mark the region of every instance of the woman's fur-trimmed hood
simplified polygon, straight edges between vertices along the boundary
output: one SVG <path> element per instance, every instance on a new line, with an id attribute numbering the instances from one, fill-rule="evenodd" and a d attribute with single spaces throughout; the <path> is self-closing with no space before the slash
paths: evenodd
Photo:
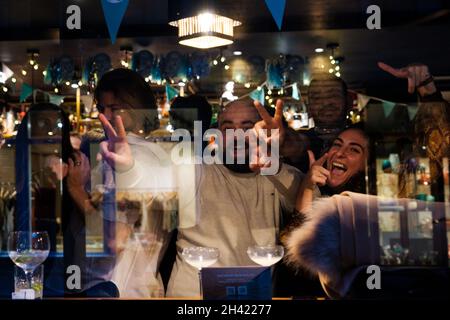
<path id="1" fill-rule="evenodd" d="M 304 221 L 301 226 L 293 230 L 290 234 L 286 236 L 285 243 L 287 250 L 286 260 L 291 265 L 297 268 L 302 268 L 314 275 L 326 275 L 327 278 L 337 279 L 341 273 L 340 264 L 340 223 L 339 216 L 335 203 L 332 198 L 323 198 L 313 202 L 312 208 L 305 212 L 301 212 L 304 216 Z"/>

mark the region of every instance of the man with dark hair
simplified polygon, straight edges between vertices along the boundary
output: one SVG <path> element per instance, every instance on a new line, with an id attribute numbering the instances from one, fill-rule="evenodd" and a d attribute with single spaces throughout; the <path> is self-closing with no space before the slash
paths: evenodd
<path id="1" fill-rule="evenodd" d="M 283 219 L 282 210 L 293 212 L 295 198 L 301 178 L 301 172 L 290 166 L 281 163 L 275 175 L 258 174 L 267 165 L 262 156 L 256 160 L 253 156 L 250 142 L 240 146 L 236 144 L 233 136 L 226 136 L 240 129 L 245 133 L 255 130 L 258 135 L 260 129 L 272 129 L 279 130 L 279 135 L 271 135 L 272 144 L 283 142 L 284 131 L 281 119 L 282 115 L 283 103 L 278 100 L 275 114 L 273 118 L 262 105 L 249 99 L 235 101 L 227 105 L 219 115 L 219 129 L 223 137 L 223 153 L 224 163 L 227 155 L 234 159 L 233 163 L 202 165 L 198 188 L 199 208 L 196 219 L 191 219 L 191 225 L 179 226 L 177 244 L 179 250 L 169 283 L 167 295 L 174 297 L 198 296 L 200 292 L 197 270 L 186 262 L 181 255 L 182 249 L 194 246 L 213 247 L 218 248 L 220 253 L 218 260 L 213 266 L 246 266 L 254 264 L 247 255 L 248 246 L 276 244 Z M 236 160 L 242 158 L 241 164 Z"/>

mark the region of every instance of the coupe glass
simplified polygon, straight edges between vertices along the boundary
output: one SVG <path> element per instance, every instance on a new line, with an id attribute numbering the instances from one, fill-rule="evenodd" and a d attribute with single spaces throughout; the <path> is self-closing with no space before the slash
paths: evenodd
<path id="1" fill-rule="evenodd" d="M 198 269 L 199 282 L 200 286 L 200 295 L 203 296 L 202 289 L 201 273 L 201 269 L 212 265 L 218 261 L 219 255 L 219 251 L 217 248 L 205 247 L 188 247 L 183 249 L 182 253 L 182 257 L 186 260 L 187 263 L 194 267 Z"/>
<path id="2" fill-rule="evenodd" d="M 284 250 L 283 246 L 277 245 L 259 246 L 258 245 L 254 246 L 248 247 L 247 253 L 250 259 L 257 264 L 264 266 L 269 267 L 273 265 L 282 259 L 284 255 Z"/>
<path id="3" fill-rule="evenodd" d="M 28 284 L 28 288 L 32 290 L 32 279 L 33 271 L 41 264 L 45 261 L 49 254 L 50 246 L 49 236 L 48 236 L 47 232 L 30 232 L 19 231 L 15 232 L 10 232 L 8 239 L 7 248 L 9 256 L 13 262 L 25 272 Z"/>

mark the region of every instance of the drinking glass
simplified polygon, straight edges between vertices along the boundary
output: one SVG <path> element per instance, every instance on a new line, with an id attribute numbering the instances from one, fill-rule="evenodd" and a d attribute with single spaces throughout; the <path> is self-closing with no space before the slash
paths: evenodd
<path id="1" fill-rule="evenodd" d="M 250 259 L 257 264 L 264 266 L 269 267 L 275 264 L 283 258 L 284 254 L 284 250 L 283 246 L 278 245 L 274 245 L 262 246 L 257 245 L 248 247 L 247 253 Z"/>
<path id="2" fill-rule="evenodd" d="M 19 267 L 24 270 L 26 276 L 28 289 L 32 289 L 32 281 L 33 271 L 41 264 L 45 261 L 49 254 L 50 246 L 49 236 L 48 236 L 47 232 L 33 232 L 17 231 L 9 233 L 7 248 L 9 256 L 14 263 Z"/>
<path id="3" fill-rule="evenodd" d="M 198 269 L 199 280 L 200 288 L 200 295 L 203 296 L 202 292 L 201 269 L 212 265 L 218 261 L 219 255 L 219 251 L 217 248 L 205 247 L 188 247 L 183 249 L 182 253 L 182 257 L 186 260 L 187 263 L 194 267 Z"/>

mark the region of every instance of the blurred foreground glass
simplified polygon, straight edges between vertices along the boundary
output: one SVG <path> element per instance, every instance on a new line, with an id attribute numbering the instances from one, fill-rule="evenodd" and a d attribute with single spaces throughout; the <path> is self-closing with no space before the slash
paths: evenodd
<path id="1" fill-rule="evenodd" d="M 248 248 L 247 253 L 250 259 L 257 264 L 262 266 L 269 267 L 275 264 L 283 258 L 284 254 L 284 248 L 279 245 L 259 246 L 255 245 L 257 246 L 252 246 Z"/>
<path id="2" fill-rule="evenodd" d="M 49 238 L 47 232 L 27 232 L 19 231 L 17 232 L 10 232 L 8 239 L 8 252 L 9 256 L 14 263 L 24 271 L 27 282 L 27 289 L 33 289 L 33 273 L 35 269 L 45 261 L 49 254 L 50 246 Z"/>

